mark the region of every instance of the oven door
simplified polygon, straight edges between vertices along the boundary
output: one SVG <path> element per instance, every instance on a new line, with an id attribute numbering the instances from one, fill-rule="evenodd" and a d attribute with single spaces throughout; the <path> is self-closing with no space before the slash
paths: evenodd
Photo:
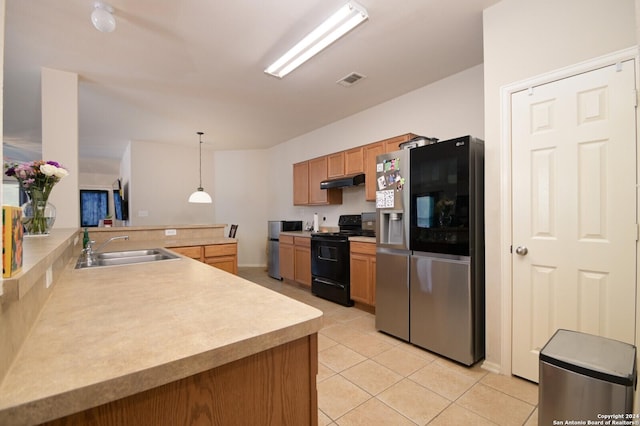
<path id="1" fill-rule="evenodd" d="M 320 277 L 343 284 L 349 284 L 349 245 L 347 237 L 339 236 L 319 236 L 313 235 L 311 238 L 311 272 L 314 277 Z"/>

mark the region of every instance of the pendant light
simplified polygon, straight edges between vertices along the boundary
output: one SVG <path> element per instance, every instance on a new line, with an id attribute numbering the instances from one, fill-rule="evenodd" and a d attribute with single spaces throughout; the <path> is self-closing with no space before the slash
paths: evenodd
<path id="1" fill-rule="evenodd" d="M 199 136 L 199 147 L 200 173 L 199 171 L 200 178 L 200 182 L 199 186 L 196 191 L 191 194 L 187 202 L 194 203 L 212 203 L 212 199 L 210 195 L 206 192 L 204 190 L 202 186 L 202 142 L 202 138 L 203 132 L 196 132 Z"/>

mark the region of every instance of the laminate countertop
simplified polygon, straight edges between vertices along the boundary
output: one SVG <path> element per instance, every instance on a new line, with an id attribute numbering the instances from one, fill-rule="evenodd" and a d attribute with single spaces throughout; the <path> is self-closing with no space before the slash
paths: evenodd
<path id="1" fill-rule="evenodd" d="M 0 425 L 15 425 L 39 423 L 109 402 L 199 373 L 317 332 L 323 323 L 321 311 L 238 277 L 181 255 L 179 259 L 111 267 L 75 269 L 75 257 L 69 261 L 55 285 L 34 326 L 0 386 Z M 150 242 L 127 245 L 114 242 L 110 249 L 153 247 Z"/>

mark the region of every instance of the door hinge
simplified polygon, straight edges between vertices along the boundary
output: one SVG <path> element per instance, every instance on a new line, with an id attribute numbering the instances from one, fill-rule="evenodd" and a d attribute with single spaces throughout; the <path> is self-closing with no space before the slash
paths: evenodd
<path id="1" fill-rule="evenodd" d="M 510 245 L 510 252 L 512 255 L 513 251 L 513 247 L 514 246 Z"/>
<path id="2" fill-rule="evenodd" d="M 633 105 L 636 109 L 638 106 L 638 99 L 639 93 L 637 89 L 634 89 L 633 92 Z"/>
<path id="3" fill-rule="evenodd" d="M 636 241 L 639 241 L 640 237 L 640 227 L 637 223 L 636 225 Z"/>

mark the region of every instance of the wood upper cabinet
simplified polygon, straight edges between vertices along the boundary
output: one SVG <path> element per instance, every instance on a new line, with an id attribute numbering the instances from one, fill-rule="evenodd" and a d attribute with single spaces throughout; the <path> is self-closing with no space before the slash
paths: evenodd
<path id="1" fill-rule="evenodd" d="M 399 145 L 412 139 L 418 135 L 410 133 L 386 139 L 382 141 L 385 145 L 385 153 L 396 151 L 400 149 Z"/>
<path id="2" fill-rule="evenodd" d="M 340 188 L 326 189 L 320 189 L 320 183 L 328 178 L 328 160 L 327 156 L 323 156 L 308 161 L 309 179 L 308 177 L 309 187 L 309 200 L 308 204 L 312 205 L 333 204 L 342 204 L 342 191 Z"/>
<path id="3" fill-rule="evenodd" d="M 353 300 L 371 306 L 375 306 L 376 265 L 376 248 L 375 243 L 355 242 L 350 242 L 350 275 L 351 297 Z"/>
<path id="4" fill-rule="evenodd" d="M 344 152 L 345 158 L 345 175 L 351 175 L 365 172 L 364 159 L 364 147 L 361 146 L 356 148 L 351 149 Z"/>
<path id="5" fill-rule="evenodd" d="M 385 145 L 381 142 L 367 145 L 364 148 L 365 172 L 365 199 L 368 201 L 375 201 L 376 197 L 376 157 L 379 155 L 384 153 Z"/>
<path id="6" fill-rule="evenodd" d="M 371 144 L 364 146 L 365 172 L 365 197 L 366 201 L 375 201 L 376 197 L 376 157 L 381 154 L 399 150 L 399 144 L 410 140 L 417 135 L 410 133 L 406 134 L 390 138 Z"/>
<path id="7" fill-rule="evenodd" d="M 343 151 L 338 153 L 332 154 L 327 156 L 328 168 L 328 172 L 327 174 L 328 178 L 332 178 L 341 177 L 345 175 L 345 152 Z"/>
<path id="8" fill-rule="evenodd" d="M 342 190 L 338 188 L 320 190 L 320 182 L 329 178 L 334 178 L 361 173 L 365 173 L 365 201 L 375 201 L 376 191 L 376 157 L 381 154 L 398 150 L 401 143 L 411 140 L 417 135 L 410 133 L 390 138 L 373 143 L 294 164 L 293 169 L 293 205 L 313 205 L 342 204 Z"/>
<path id="9" fill-rule="evenodd" d="M 304 161 L 293 165 L 293 205 L 305 205 L 309 204 L 309 161 Z"/>

